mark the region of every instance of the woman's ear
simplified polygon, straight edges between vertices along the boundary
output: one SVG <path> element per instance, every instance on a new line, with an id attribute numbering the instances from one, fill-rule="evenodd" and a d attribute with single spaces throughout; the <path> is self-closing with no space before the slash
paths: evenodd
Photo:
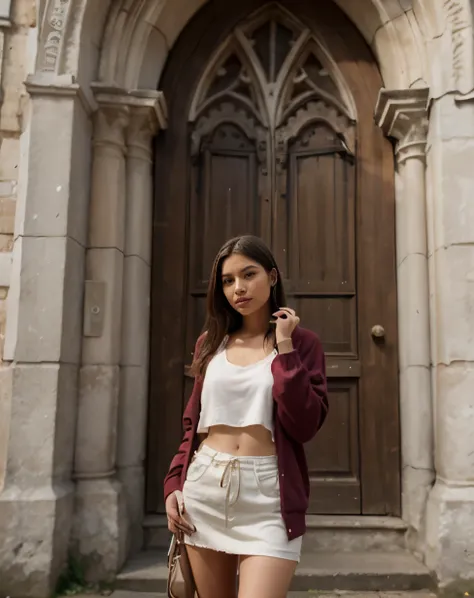
<path id="1" fill-rule="evenodd" d="M 276 286 L 276 284 L 278 280 L 278 276 L 277 272 L 275 268 L 273 268 L 270 273 L 270 282 L 272 287 Z"/>

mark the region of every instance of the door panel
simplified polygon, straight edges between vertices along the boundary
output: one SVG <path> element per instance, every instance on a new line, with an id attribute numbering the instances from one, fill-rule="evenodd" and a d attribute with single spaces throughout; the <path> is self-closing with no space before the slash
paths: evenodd
<path id="1" fill-rule="evenodd" d="M 226 239 L 242 233 L 256 233 L 270 245 L 282 271 L 290 305 L 296 309 L 304 326 L 318 332 L 326 352 L 330 408 L 329 418 L 318 436 L 306 446 L 311 483 L 310 513 L 359 513 L 398 514 L 400 506 L 399 435 L 396 345 L 393 161 L 391 146 L 374 124 L 372 112 L 381 83 L 374 61 L 356 30 L 331 2 L 322 6 L 309 0 L 283 0 L 279 5 L 243 0 L 235 5 L 217 1 L 203 8 L 181 36 L 171 54 L 161 86 L 170 107 L 169 128 L 157 144 L 157 161 L 151 345 L 152 351 L 147 507 L 150 512 L 162 512 L 161 479 L 179 442 L 180 418 L 193 384 L 188 370 L 195 341 L 204 323 L 208 279 L 215 253 Z M 385 342 L 377 345 L 369 334 L 373 324 L 383 324 L 388 332 Z"/>

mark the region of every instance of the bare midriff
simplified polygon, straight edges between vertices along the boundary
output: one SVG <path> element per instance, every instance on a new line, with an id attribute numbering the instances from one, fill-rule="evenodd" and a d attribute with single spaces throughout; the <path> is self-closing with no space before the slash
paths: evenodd
<path id="1" fill-rule="evenodd" d="M 223 425 L 217 425 L 211 427 L 203 443 L 214 450 L 236 456 L 268 456 L 275 455 L 276 451 L 271 432 L 261 425 L 256 425 L 245 427 L 234 427 Z"/>

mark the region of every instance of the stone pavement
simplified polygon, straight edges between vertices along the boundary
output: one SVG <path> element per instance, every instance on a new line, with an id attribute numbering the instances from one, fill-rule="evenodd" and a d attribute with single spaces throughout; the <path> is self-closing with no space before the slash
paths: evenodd
<path id="1" fill-rule="evenodd" d="M 341 592 L 331 593 L 315 591 L 307 592 L 290 592 L 287 598 L 436 598 L 435 594 L 427 592 L 359 592 L 355 593 L 351 592 Z M 166 598 L 166 594 L 162 594 L 139 592 L 115 591 L 108 598 Z M 88 595 L 86 596 L 78 596 L 75 598 L 101 598 L 98 596 Z"/>

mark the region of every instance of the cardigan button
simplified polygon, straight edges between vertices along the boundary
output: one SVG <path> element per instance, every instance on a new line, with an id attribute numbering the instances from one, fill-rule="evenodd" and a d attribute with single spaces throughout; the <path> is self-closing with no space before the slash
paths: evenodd
<path id="1" fill-rule="evenodd" d="M 281 477 L 284 477 L 284 473 L 281 473 Z"/>
<path id="2" fill-rule="evenodd" d="M 287 531 L 290 533 L 292 533 L 292 530 L 290 529 Z"/>

